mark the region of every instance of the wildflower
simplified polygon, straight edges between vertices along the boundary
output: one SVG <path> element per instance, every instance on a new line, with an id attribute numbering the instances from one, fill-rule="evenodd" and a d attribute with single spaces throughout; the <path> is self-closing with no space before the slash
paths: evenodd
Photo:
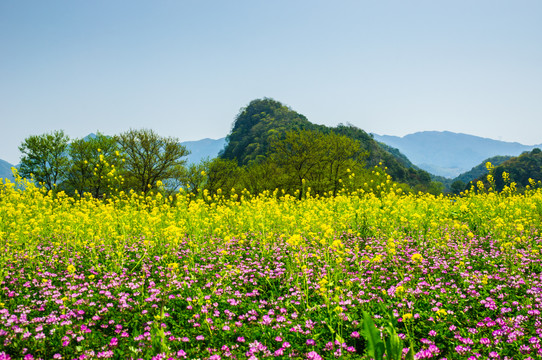
<path id="1" fill-rule="evenodd" d="M 310 351 L 312 352 L 307 353 L 307 360 L 322 360 L 322 357 L 317 353 L 314 351 Z"/>
<path id="2" fill-rule="evenodd" d="M 402 316 L 403 321 L 407 321 L 412 319 L 413 317 L 414 316 L 410 313 L 407 313 Z"/>
<path id="3" fill-rule="evenodd" d="M 423 260 L 423 256 L 421 254 L 417 253 L 416 253 L 411 256 L 411 258 L 412 262 L 417 263 L 421 263 Z"/>

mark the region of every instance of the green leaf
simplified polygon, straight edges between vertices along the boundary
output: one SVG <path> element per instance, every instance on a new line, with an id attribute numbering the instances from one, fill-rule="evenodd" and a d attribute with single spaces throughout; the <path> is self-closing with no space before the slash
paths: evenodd
<path id="1" fill-rule="evenodd" d="M 367 355 L 377 360 L 381 360 L 383 357 L 385 349 L 384 343 L 382 341 L 380 332 L 374 323 L 370 315 L 363 311 L 364 322 L 363 323 L 363 334 L 367 341 Z"/>
<path id="2" fill-rule="evenodd" d="M 386 354 L 388 359 L 393 360 L 401 360 L 402 355 L 403 343 L 402 341 L 396 333 L 395 333 L 393 334 L 392 334 L 386 338 Z"/>

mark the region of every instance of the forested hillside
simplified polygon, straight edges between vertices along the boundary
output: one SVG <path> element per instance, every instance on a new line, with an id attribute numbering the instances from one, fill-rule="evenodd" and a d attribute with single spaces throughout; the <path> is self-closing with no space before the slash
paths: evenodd
<path id="1" fill-rule="evenodd" d="M 495 188 L 500 191 L 506 186 L 510 186 L 513 182 L 517 188 L 524 188 L 528 186 L 531 186 L 542 181 L 542 152 L 538 147 L 529 152 L 525 152 L 517 157 L 513 157 L 496 166 L 492 162 L 493 168 L 491 170 Z M 487 179 L 486 176 L 481 176 L 471 182 L 471 184 L 475 184 L 479 181 L 487 183 Z"/>
<path id="2" fill-rule="evenodd" d="M 329 127 L 312 123 L 303 115 L 273 99 L 266 98 L 254 100 L 246 107 L 242 109 L 236 118 L 231 132 L 227 137 L 227 144 L 221 155 L 222 159 L 236 161 L 239 166 L 261 163 L 267 158 L 273 142 L 282 139 L 288 131 L 297 131 L 302 130 L 313 131 L 325 134 L 331 133 L 349 138 L 358 142 L 361 150 L 365 153 L 365 165 L 369 167 L 379 165 L 387 168 L 387 172 L 395 181 L 405 183 L 411 186 L 426 189 L 430 186 L 431 181 L 428 173 L 413 166 L 408 159 L 397 150 L 377 143 L 371 136 L 364 131 L 351 125 L 339 125 L 335 127 Z"/>

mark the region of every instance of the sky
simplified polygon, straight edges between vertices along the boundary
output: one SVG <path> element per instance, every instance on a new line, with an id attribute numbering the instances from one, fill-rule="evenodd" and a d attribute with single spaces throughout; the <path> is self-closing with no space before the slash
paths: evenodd
<path id="1" fill-rule="evenodd" d="M 370 133 L 401 136 L 420 131 L 451 131 L 532 145 L 542 142 L 542 1 L 456 0 L 355 0 L 322 1 L 318 0 L 157 0 L 153 1 L 125 0 L 2 0 L 0 5 L 0 158 L 16 165 L 21 157 L 18 148 L 27 136 L 62 130 L 73 140 L 98 131 L 111 136 L 131 129 L 150 128 L 162 136 L 174 136 L 182 141 L 224 137 L 228 134 L 239 111 L 255 99 L 267 97 L 277 100 L 306 116 L 313 123 L 335 126 L 340 123 L 350 123 Z"/>

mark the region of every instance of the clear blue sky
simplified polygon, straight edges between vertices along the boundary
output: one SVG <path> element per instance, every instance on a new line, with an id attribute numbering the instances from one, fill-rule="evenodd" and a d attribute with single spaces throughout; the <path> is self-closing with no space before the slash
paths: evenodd
<path id="1" fill-rule="evenodd" d="M 0 158 L 15 164 L 19 161 L 18 147 L 25 137 L 62 129 L 73 139 L 98 131 L 111 135 L 133 128 L 150 128 L 165 136 L 175 136 L 183 141 L 222 137 L 228 134 L 238 110 L 255 98 L 270 97 L 285 103 L 315 123 L 331 125 L 349 122 L 369 132 L 391 135 L 402 135 L 423 130 L 446 130 L 529 144 L 542 144 L 542 1 L 456 0 L 451 1 L 361 0 L 354 1 L 278 0 L 209 1 L 201 0 L 138 1 L 104 0 L 83 1 L 3 0 L 0 5 Z"/>

